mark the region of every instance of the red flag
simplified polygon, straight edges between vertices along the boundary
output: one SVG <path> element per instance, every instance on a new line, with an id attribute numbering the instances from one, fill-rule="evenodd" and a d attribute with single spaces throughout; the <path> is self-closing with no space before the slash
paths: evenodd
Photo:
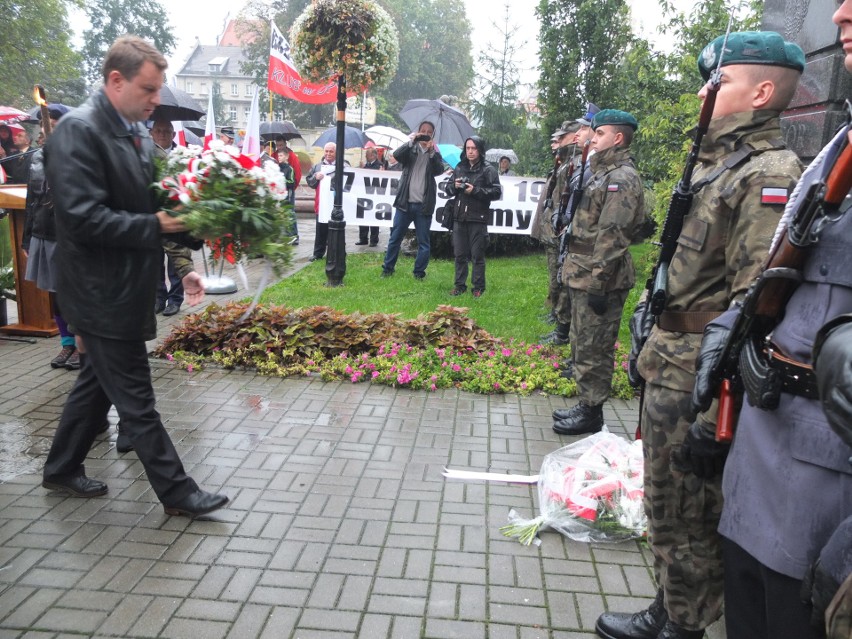
<path id="1" fill-rule="evenodd" d="M 268 87 L 270 91 L 291 99 L 305 103 L 318 104 L 323 104 L 335 102 L 337 93 L 337 79 L 329 79 L 325 84 L 313 84 L 304 82 L 296 69 L 290 53 L 290 45 L 273 22 L 271 28 L 270 52 L 268 78 Z"/>

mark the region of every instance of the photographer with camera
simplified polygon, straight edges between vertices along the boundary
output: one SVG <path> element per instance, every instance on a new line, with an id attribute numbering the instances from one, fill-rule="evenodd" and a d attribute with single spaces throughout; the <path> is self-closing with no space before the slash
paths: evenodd
<path id="1" fill-rule="evenodd" d="M 485 253 L 488 243 L 487 224 L 490 217 L 490 203 L 500 198 L 502 191 L 497 170 L 492 166 L 484 162 L 485 152 L 485 143 L 479 136 L 471 136 L 465 140 L 464 149 L 465 155 L 454 169 L 452 178 L 447 187 L 448 194 L 455 197 L 455 219 L 453 227 L 453 245 L 455 261 L 455 278 L 454 287 L 449 295 L 456 296 L 463 294 L 467 288 L 468 262 L 473 262 L 471 281 L 474 297 L 479 298 L 485 289 Z"/>
<path id="2" fill-rule="evenodd" d="M 410 135 L 410 140 L 395 150 L 392 155 L 403 167 L 394 204 L 395 212 L 389 241 L 382 269 L 382 278 L 393 275 L 402 240 L 413 221 L 418 242 L 418 251 L 415 261 L 413 273 L 415 279 L 424 280 L 430 256 L 430 237 L 431 217 L 437 198 L 435 177 L 443 173 L 443 160 L 433 139 L 434 125 L 427 120 L 419 125 L 417 132 Z"/>

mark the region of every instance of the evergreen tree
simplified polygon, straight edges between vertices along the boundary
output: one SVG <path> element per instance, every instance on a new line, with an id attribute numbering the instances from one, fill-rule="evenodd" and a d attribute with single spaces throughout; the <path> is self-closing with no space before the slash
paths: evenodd
<path id="1" fill-rule="evenodd" d="M 506 4 L 503 25 L 492 24 L 499 30 L 502 40 L 495 46 L 489 44 L 488 48 L 479 55 L 478 84 L 474 98 L 470 103 L 470 111 L 475 123 L 479 128 L 479 134 L 486 142 L 488 148 L 513 148 L 524 128 L 525 116 L 524 110 L 519 104 L 519 70 L 515 60 L 519 47 L 513 42 L 509 6 Z"/>

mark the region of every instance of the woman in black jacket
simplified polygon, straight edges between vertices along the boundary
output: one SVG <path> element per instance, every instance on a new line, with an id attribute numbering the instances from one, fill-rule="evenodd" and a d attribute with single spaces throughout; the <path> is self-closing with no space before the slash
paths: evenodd
<path id="1" fill-rule="evenodd" d="M 455 262 L 455 278 L 454 287 L 450 294 L 454 296 L 463 294 L 467 288 L 468 262 L 473 261 L 471 280 L 474 297 L 480 297 L 485 288 L 485 252 L 488 244 L 487 223 L 491 219 L 490 203 L 501 198 L 502 191 L 497 170 L 485 162 L 485 143 L 479 136 L 472 136 L 465 140 L 463 157 L 454 170 L 452 179 L 448 186 L 448 194 L 456 196 L 455 219 L 453 230 L 453 243 Z"/>

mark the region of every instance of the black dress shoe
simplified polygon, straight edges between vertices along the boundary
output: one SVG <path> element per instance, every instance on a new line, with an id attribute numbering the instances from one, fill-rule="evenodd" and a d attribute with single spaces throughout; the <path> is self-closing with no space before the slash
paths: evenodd
<path id="1" fill-rule="evenodd" d="M 591 405 L 580 403 L 568 411 L 568 413 L 565 418 L 555 421 L 553 429 L 557 434 L 566 435 L 575 435 L 595 433 L 601 431 L 603 426 L 602 405 L 591 406 Z"/>
<path id="2" fill-rule="evenodd" d="M 165 514 L 176 516 L 187 516 L 192 518 L 212 512 L 222 507 L 229 501 L 228 497 L 222 494 L 215 494 L 198 489 L 181 500 L 171 505 L 164 505 Z"/>
<path id="3" fill-rule="evenodd" d="M 165 310 L 166 306 L 166 302 L 164 301 L 157 301 L 155 304 L 154 311 L 155 309 L 155 314 L 159 314 L 163 312 Z"/>
<path id="4" fill-rule="evenodd" d="M 164 308 L 163 314 L 165 316 L 171 316 L 175 315 L 179 312 L 180 308 L 180 304 L 170 303 Z"/>
<path id="5" fill-rule="evenodd" d="M 369 245 L 370 247 L 374 247 L 378 246 L 378 240 L 374 240 L 376 241 L 370 241 Z"/>
<path id="6" fill-rule="evenodd" d="M 647 609 L 637 613 L 624 613 L 606 612 L 600 615 L 595 626 L 597 634 L 605 639 L 656 639 L 668 620 L 668 616 L 663 604 L 663 593 L 660 589 L 654 601 Z"/>
<path id="7" fill-rule="evenodd" d="M 100 496 L 108 493 L 108 488 L 105 483 L 89 478 L 83 475 L 73 477 L 59 480 L 43 480 L 42 486 L 50 490 L 61 491 L 70 494 L 71 496 L 85 498 Z"/>
<path id="8" fill-rule="evenodd" d="M 119 423 L 119 432 L 116 441 L 116 451 L 121 454 L 130 452 L 134 450 L 129 438 L 126 434 L 121 432 Z"/>
<path id="9" fill-rule="evenodd" d="M 366 245 L 369 243 L 365 240 L 360 240 L 356 242 L 355 243 L 356 246 L 361 246 Z"/>

